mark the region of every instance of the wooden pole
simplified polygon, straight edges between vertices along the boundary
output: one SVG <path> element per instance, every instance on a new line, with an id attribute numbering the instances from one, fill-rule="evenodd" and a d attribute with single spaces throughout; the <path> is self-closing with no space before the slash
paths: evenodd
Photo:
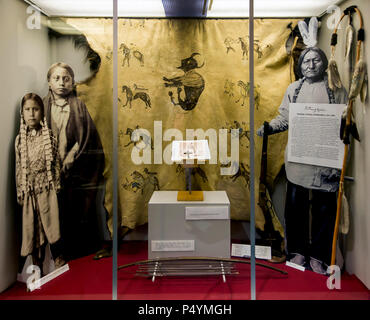
<path id="1" fill-rule="evenodd" d="M 346 171 L 349 146 L 349 142 L 345 144 L 343 163 L 341 174 L 340 178 L 338 196 L 337 201 L 337 205 L 336 218 L 333 237 L 332 246 L 331 262 L 330 265 L 335 265 L 336 259 L 336 250 L 338 234 L 340 218 L 342 205 L 342 200 L 344 189 L 344 179 Z M 351 123 L 351 118 L 352 114 L 353 104 L 355 97 L 348 102 L 347 114 L 346 117 L 346 122 L 345 127 L 346 125 L 345 134 L 349 134 L 348 129 Z M 362 39 L 357 41 L 356 60 L 356 64 L 360 59 Z M 359 10 L 355 8 L 356 13 L 360 16 L 360 28 L 363 28 L 363 22 L 361 14 Z M 336 27 L 334 33 L 336 33 L 338 27 L 340 22 L 345 15 L 343 14 Z"/>

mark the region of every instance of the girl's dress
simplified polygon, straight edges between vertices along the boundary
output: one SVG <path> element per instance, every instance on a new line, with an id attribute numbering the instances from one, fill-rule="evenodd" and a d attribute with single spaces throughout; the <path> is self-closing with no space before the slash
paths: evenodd
<path id="1" fill-rule="evenodd" d="M 27 128 L 22 119 L 20 132 L 15 141 L 16 163 L 16 182 L 18 203 L 23 206 L 22 219 L 22 239 L 21 256 L 25 256 L 39 252 L 40 256 L 42 246 L 47 242 L 51 244 L 57 242 L 60 238 L 60 232 L 58 202 L 56 193 L 60 188 L 60 164 L 57 151 L 57 143 L 50 130 L 44 125 L 38 130 Z"/>

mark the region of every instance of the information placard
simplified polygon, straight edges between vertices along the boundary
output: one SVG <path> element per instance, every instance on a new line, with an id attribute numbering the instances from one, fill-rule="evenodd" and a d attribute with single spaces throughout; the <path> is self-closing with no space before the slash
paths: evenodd
<path id="1" fill-rule="evenodd" d="M 229 211 L 227 206 L 193 206 L 189 207 L 185 207 L 185 219 L 188 220 L 219 220 L 228 219 L 229 217 Z"/>
<path id="2" fill-rule="evenodd" d="M 151 243 L 151 247 L 152 251 L 194 251 L 195 249 L 195 241 L 193 240 L 152 240 Z"/>
<path id="3" fill-rule="evenodd" d="M 291 103 L 289 107 L 288 155 L 288 161 L 300 163 L 341 169 L 344 155 L 344 145 L 339 136 L 341 119 L 342 114 L 346 107 L 346 104 L 321 104 L 299 103 Z"/>
<path id="4" fill-rule="evenodd" d="M 251 255 L 251 247 L 250 245 L 238 244 L 232 244 L 232 251 L 231 255 L 233 256 L 242 257 L 250 257 Z M 258 259 L 267 259 L 267 260 L 271 259 L 271 247 L 269 246 L 264 246 L 256 245 L 255 248 L 255 257 Z"/>

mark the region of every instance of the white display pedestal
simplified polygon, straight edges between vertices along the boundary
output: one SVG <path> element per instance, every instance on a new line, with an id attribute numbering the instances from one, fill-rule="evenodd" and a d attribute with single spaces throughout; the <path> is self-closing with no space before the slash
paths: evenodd
<path id="1" fill-rule="evenodd" d="M 148 259 L 186 256 L 230 258 L 230 203 L 225 191 L 204 191 L 204 201 L 177 201 L 177 191 L 155 191 L 150 199 L 148 209 Z"/>

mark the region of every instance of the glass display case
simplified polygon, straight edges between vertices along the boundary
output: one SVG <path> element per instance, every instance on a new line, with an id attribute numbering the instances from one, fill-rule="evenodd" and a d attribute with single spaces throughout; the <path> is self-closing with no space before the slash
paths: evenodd
<path id="1" fill-rule="evenodd" d="M 270 1 L 90 0 L 61 1 L 51 0 L 0 0 L 1 55 L 2 141 L 1 166 L 5 169 L 1 179 L 0 300 L 229 300 L 284 300 L 369 299 L 369 252 L 366 240 L 369 224 L 366 190 L 367 172 L 367 63 L 364 12 L 370 9 L 366 0 L 302 2 L 283 1 L 275 8 Z M 199 150 L 186 148 L 184 161 L 172 160 L 174 140 L 208 140 L 209 160 L 193 157 Z M 137 314 L 151 314 L 147 308 Z"/>

